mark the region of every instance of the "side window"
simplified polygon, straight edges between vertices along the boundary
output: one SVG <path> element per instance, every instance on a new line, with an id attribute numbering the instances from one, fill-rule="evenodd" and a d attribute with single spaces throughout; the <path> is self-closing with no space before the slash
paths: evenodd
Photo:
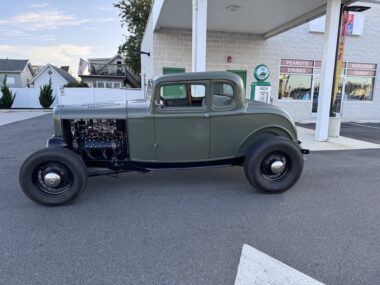
<path id="1" fill-rule="evenodd" d="M 234 89 L 233 85 L 232 85 L 228 83 L 214 83 L 212 89 L 213 93 L 212 94 L 213 106 L 218 108 L 223 107 L 228 107 L 233 105 L 234 103 L 234 95 L 235 97 Z"/>
<path id="2" fill-rule="evenodd" d="M 205 101 L 206 89 L 204 85 L 196 84 L 165 84 L 160 87 L 160 103 L 162 108 L 179 107 L 201 107 L 206 105 Z"/>

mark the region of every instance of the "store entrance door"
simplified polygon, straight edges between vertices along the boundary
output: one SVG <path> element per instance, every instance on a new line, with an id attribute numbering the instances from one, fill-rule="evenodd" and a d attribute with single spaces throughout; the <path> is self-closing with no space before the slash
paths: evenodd
<path id="1" fill-rule="evenodd" d="M 318 108 L 318 103 L 320 84 L 320 76 L 318 75 L 314 75 L 312 87 L 311 106 L 311 117 L 316 117 Z"/>
<path id="2" fill-rule="evenodd" d="M 313 80 L 312 90 L 311 105 L 311 117 L 314 118 L 317 116 L 318 106 L 318 102 L 320 86 L 320 78 L 319 73 L 318 75 L 314 75 Z M 335 103 L 333 107 L 333 111 L 337 114 L 341 114 L 342 106 L 343 100 L 342 102 L 343 97 L 342 95 L 343 93 L 342 86 L 345 86 L 341 83 L 343 82 L 343 78 L 341 78 L 340 85 L 338 91 L 337 97 Z"/>

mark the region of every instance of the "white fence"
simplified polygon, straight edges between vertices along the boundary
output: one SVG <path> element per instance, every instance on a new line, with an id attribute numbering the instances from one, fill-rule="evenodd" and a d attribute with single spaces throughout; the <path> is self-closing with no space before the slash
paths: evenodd
<path id="1" fill-rule="evenodd" d="M 39 102 L 40 89 L 38 88 L 11 88 L 11 89 L 15 94 L 16 92 L 16 97 L 14 102 L 12 106 L 12 108 L 42 108 Z M 0 96 L 2 95 L 0 92 Z"/>
<path id="2" fill-rule="evenodd" d="M 120 101 L 140 99 L 144 97 L 143 93 L 141 89 L 120 89 L 98 88 L 65 88 L 57 94 L 52 107 L 58 104 L 63 105 L 79 104 L 106 101 Z M 39 101 L 40 89 L 38 88 L 10 88 L 16 95 L 12 108 L 41 108 Z"/>

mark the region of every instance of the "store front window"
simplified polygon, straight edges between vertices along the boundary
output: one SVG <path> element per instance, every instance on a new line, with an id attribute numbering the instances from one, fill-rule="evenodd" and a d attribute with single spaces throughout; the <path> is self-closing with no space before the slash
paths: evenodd
<path id="1" fill-rule="evenodd" d="M 360 100 L 371 101 L 373 97 L 373 91 L 375 78 L 365 77 L 354 77 L 348 76 L 347 78 L 346 76 L 345 89 L 345 99 L 350 100 Z"/>
<path id="2" fill-rule="evenodd" d="M 355 63 L 351 63 L 349 62 L 345 71 L 345 86 L 344 91 L 346 100 L 350 100 L 354 101 L 357 100 L 372 101 L 373 97 L 373 93 L 375 81 L 376 72 L 377 64 Z"/>
<path id="3" fill-rule="evenodd" d="M 281 60 L 280 75 L 280 83 L 279 90 L 278 99 L 303 100 L 310 100 L 312 95 L 312 88 L 313 72 L 314 60 L 299 60 L 285 59 Z"/>
<path id="4" fill-rule="evenodd" d="M 311 100 L 311 109 L 312 113 L 316 113 L 318 109 L 318 103 L 320 83 L 321 61 L 315 60 L 304 60 L 282 59 L 280 67 L 279 90 L 278 99 L 283 100 Z M 336 114 L 341 112 L 342 100 L 355 101 L 372 101 L 376 74 L 377 64 L 344 62 L 342 69 L 340 83 L 333 110 Z"/>
<path id="5" fill-rule="evenodd" d="M 284 74 L 280 74 L 280 82 L 279 99 L 286 99 L 307 100 L 311 100 L 312 79 L 312 75 Z"/>

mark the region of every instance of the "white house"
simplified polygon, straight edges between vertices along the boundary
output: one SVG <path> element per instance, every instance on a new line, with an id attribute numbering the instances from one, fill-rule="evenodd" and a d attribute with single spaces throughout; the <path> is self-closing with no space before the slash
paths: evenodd
<path id="1" fill-rule="evenodd" d="M 34 70 L 29 60 L 19 59 L 0 59 L 0 82 L 2 82 L 7 75 L 7 85 L 12 88 L 16 88 L 29 87 L 30 82 L 35 74 Z"/>
<path id="2" fill-rule="evenodd" d="M 53 96 L 57 98 L 65 84 L 70 83 L 77 83 L 78 81 L 64 69 L 55 66 L 48 63 L 31 81 L 32 86 L 39 89 L 40 87 L 49 83 L 50 78 L 52 82 Z M 55 100 L 54 105 L 57 104 L 57 100 Z"/>
<path id="3" fill-rule="evenodd" d="M 89 65 L 89 74 L 80 74 L 79 77 L 86 83 L 91 87 L 98 88 L 115 88 L 117 89 L 127 87 L 138 88 L 140 85 L 140 77 L 135 74 L 125 63 L 125 59 L 121 54 L 116 54 L 113 58 L 92 58 L 88 59 Z"/>

